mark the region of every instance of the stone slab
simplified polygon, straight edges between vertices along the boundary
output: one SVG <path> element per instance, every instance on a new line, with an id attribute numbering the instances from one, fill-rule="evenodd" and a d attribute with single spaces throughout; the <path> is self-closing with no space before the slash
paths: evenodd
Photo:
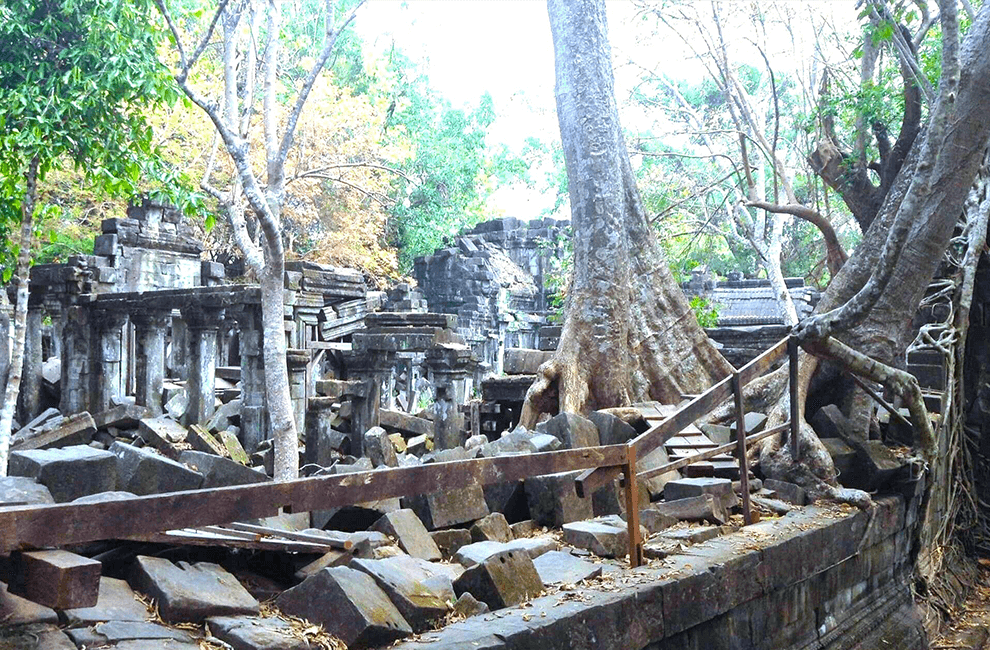
<path id="1" fill-rule="evenodd" d="M 218 565 L 205 562 L 193 564 L 181 562 L 177 565 L 165 559 L 138 555 L 132 575 L 132 581 L 136 588 L 156 600 L 161 617 L 168 622 L 199 622 L 211 616 L 239 614 L 258 614 L 259 604 L 243 587 L 235 577 Z"/>
<path id="2" fill-rule="evenodd" d="M 554 584 L 576 584 L 588 579 L 600 576 L 603 570 L 601 565 L 587 562 L 566 551 L 550 551 L 534 559 L 534 565 L 544 585 L 548 586 Z"/>
<path id="3" fill-rule="evenodd" d="M 206 622 L 210 632 L 213 636 L 228 644 L 235 650 L 310 650 L 311 646 L 306 640 L 292 634 L 288 623 L 276 617 L 265 617 L 236 616 L 232 617 L 210 617 Z"/>
<path id="4" fill-rule="evenodd" d="M 481 485 L 472 485 L 466 487 L 410 497 L 402 497 L 401 503 L 415 512 L 429 531 L 472 522 L 490 514 Z"/>
<path id="5" fill-rule="evenodd" d="M 441 550 L 414 511 L 410 509 L 400 509 L 385 514 L 373 524 L 372 529 L 395 538 L 402 549 L 411 556 L 431 561 L 442 559 Z"/>
<path id="6" fill-rule="evenodd" d="M 8 471 L 11 476 L 31 477 L 47 487 L 56 503 L 64 503 L 85 495 L 116 489 L 117 480 L 116 457 L 111 453 L 86 446 L 70 446 L 62 448 L 38 450 L 15 451 L 10 454 Z"/>
<path id="7" fill-rule="evenodd" d="M 126 581 L 106 576 L 101 576 L 99 584 L 98 600 L 95 606 L 86 608 L 65 609 L 60 614 L 66 623 L 75 626 L 110 621 L 145 621 L 148 617 L 148 611 L 144 604 L 140 601 Z"/>
<path id="8" fill-rule="evenodd" d="M 117 457 L 118 488 L 141 496 L 145 495 L 199 489 L 203 480 L 203 475 L 181 463 L 144 448 L 139 448 L 120 442 L 114 442 L 108 450 Z"/>
<path id="9" fill-rule="evenodd" d="M 485 603 L 493 610 L 509 607 L 526 601 L 540 594 L 543 588 L 543 584 L 532 560 L 527 554 L 519 551 L 505 550 L 491 556 L 479 564 L 465 571 L 463 575 L 454 582 L 454 588 L 457 594 L 470 593 L 478 600 Z"/>
<path id="10" fill-rule="evenodd" d="M 622 557 L 628 553 L 628 534 L 627 529 L 596 521 L 582 521 L 565 524 L 562 528 L 564 542 L 572 546 L 588 550 L 600 557 Z"/>
<path id="11" fill-rule="evenodd" d="M 17 476 L 0 477 L 0 507 L 7 506 L 32 505 L 50 504 L 55 502 L 52 495 L 47 487 L 37 482 L 34 478 Z"/>
<path id="12" fill-rule="evenodd" d="M 370 575 L 393 603 L 415 632 L 421 632 L 432 626 L 434 622 L 446 615 L 456 598 L 451 579 L 445 574 L 437 570 L 433 564 L 425 560 L 403 556 L 375 560 L 367 559 L 355 559 L 348 566 Z"/>
<path id="13" fill-rule="evenodd" d="M 350 648 L 357 649 L 385 645 L 412 634 L 412 629 L 386 595 L 369 575 L 348 567 L 334 567 L 321 570 L 300 584 L 282 593 L 276 600 L 276 604 L 283 612 L 323 626 L 328 632 L 342 641 Z"/>

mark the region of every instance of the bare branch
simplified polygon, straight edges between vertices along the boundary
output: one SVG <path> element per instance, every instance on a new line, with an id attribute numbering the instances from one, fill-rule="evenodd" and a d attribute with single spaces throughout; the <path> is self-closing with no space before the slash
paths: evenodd
<path id="1" fill-rule="evenodd" d="M 830 222 L 818 212 L 801 204 L 776 205 L 763 201 L 755 201 L 747 204 L 748 206 L 779 214 L 789 214 L 815 225 L 823 235 L 826 246 L 828 265 L 830 274 L 833 278 L 848 258 Z"/>

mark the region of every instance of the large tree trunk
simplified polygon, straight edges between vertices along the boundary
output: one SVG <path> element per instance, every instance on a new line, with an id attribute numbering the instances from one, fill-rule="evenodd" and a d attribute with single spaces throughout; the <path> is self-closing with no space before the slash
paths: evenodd
<path id="1" fill-rule="evenodd" d="M 881 254 L 898 214 L 910 210 L 906 239 L 894 264 L 890 278 L 876 302 L 863 318 L 847 329 L 835 333 L 835 339 L 881 363 L 897 367 L 903 366 L 906 347 L 913 332 L 912 321 L 922 297 L 937 270 L 980 168 L 984 164 L 990 132 L 990 113 L 986 109 L 990 96 L 990 32 L 990 5 L 983 5 L 962 46 L 960 82 L 955 97 L 940 96 L 933 110 L 936 119 L 948 115 L 945 130 L 928 128 L 920 138 L 862 242 L 829 287 L 816 310 L 816 315 L 847 305 L 881 265 Z M 803 406 L 817 370 L 820 385 L 834 393 L 838 384 L 851 384 L 837 376 L 833 367 L 820 367 L 819 359 L 803 353 L 800 389 Z M 782 474 L 790 463 L 778 441 L 770 440 L 763 449 L 762 464 L 765 472 Z M 930 144 L 938 154 L 930 170 L 930 182 L 918 183 L 918 160 L 927 140 L 941 132 L 941 140 Z M 776 381 L 777 388 L 755 398 L 772 402 L 786 384 Z M 782 417 L 782 397 L 776 407 L 778 422 Z M 856 401 L 848 405 L 855 411 Z M 858 413 L 849 412 L 855 421 Z"/>
<path id="2" fill-rule="evenodd" d="M 631 169 L 614 99 L 610 48 L 603 0 L 549 0 L 548 5 L 556 56 L 556 98 L 562 140 L 568 174 L 574 236 L 574 274 L 567 300 L 564 328 L 554 358 L 541 367 L 539 377 L 528 393 L 521 424 L 532 427 L 541 412 L 581 412 L 651 399 L 669 403 L 680 402 L 682 394 L 701 392 L 733 370 L 709 341 L 673 277 L 645 217 Z"/>
<path id="3" fill-rule="evenodd" d="M 33 157 L 26 174 L 26 187 L 22 207 L 19 247 L 15 271 L 16 275 L 17 287 L 12 327 L 9 335 L 11 339 L 11 355 L 2 408 L 0 408 L 0 477 L 6 476 L 14 411 L 17 403 L 23 367 L 28 304 L 29 280 L 33 234 L 33 215 L 37 192 L 38 157 Z"/>

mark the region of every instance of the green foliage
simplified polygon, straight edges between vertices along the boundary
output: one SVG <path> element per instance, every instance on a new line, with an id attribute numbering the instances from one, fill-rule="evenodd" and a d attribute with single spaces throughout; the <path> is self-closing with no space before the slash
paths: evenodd
<path id="1" fill-rule="evenodd" d="M 573 273 L 574 252 L 573 247 L 573 231 L 569 226 L 553 240 L 540 241 L 538 245 L 542 253 L 547 256 L 549 263 L 549 268 L 544 270 L 544 279 L 545 287 L 548 291 L 547 318 L 549 322 L 561 324 L 564 318 L 564 308 Z"/>
<path id="2" fill-rule="evenodd" d="M 696 317 L 699 325 L 704 328 L 717 327 L 720 306 L 717 304 L 699 296 L 695 296 L 690 299 L 689 304 Z"/>
<path id="3" fill-rule="evenodd" d="M 153 4 L 147 0 L 9 0 L 0 7 L 0 104 L 5 110 L 0 116 L 0 217 L 4 225 L 3 235 L 9 241 L 12 223 L 18 222 L 25 189 L 24 175 L 32 159 L 37 158 L 39 185 L 51 171 L 75 166 L 90 184 L 108 195 L 131 198 L 147 187 L 145 179 L 153 175 L 159 179 L 155 192 L 177 198 L 181 174 L 164 169 L 156 159 L 152 133 L 142 111 L 158 102 L 174 102 L 178 94 L 166 69 L 157 61 L 156 50 L 159 34 L 153 27 Z M 187 192 L 178 202 L 189 211 L 195 211 L 201 202 Z M 14 249 L 9 245 L 4 248 L 8 254 Z"/>

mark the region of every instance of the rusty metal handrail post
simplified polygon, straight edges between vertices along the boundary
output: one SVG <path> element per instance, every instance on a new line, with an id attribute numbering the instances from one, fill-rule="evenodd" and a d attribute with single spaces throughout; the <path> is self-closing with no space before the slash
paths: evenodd
<path id="1" fill-rule="evenodd" d="M 625 492 L 629 563 L 631 568 L 642 566 L 644 562 L 643 542 L 640 535 L 639 487 L 636 473 L 637 452 L 635 445 L 627 444 L 626 449 L 626 461 L 622 470 L 625 481 Z"/>
<path id="2" fill-rule="evenodd" d="M 740 476 L 740 485 L 742 496 L 743 515 L 745 524 L 749 525 L 753 523 L 749 490 L 749 475 L 746 445 L 745 410 L 743 398 L 743 388 L 740 373 L 735 371 L 732 376 L 732 384 L 736 413 L 737 439 L 737 453 L 739 458 Z"/>
<path id="3" fill-rule="evenodd" d="M 793 335 L 788 338 L 789 388 L 790 428 L 792 454 L 795 461 L 800 460 L 801 454 L 799 436 L 800 426 L 799 381 L 799 365 L 798 356 L 799 348 L 797 338 Z"/>

